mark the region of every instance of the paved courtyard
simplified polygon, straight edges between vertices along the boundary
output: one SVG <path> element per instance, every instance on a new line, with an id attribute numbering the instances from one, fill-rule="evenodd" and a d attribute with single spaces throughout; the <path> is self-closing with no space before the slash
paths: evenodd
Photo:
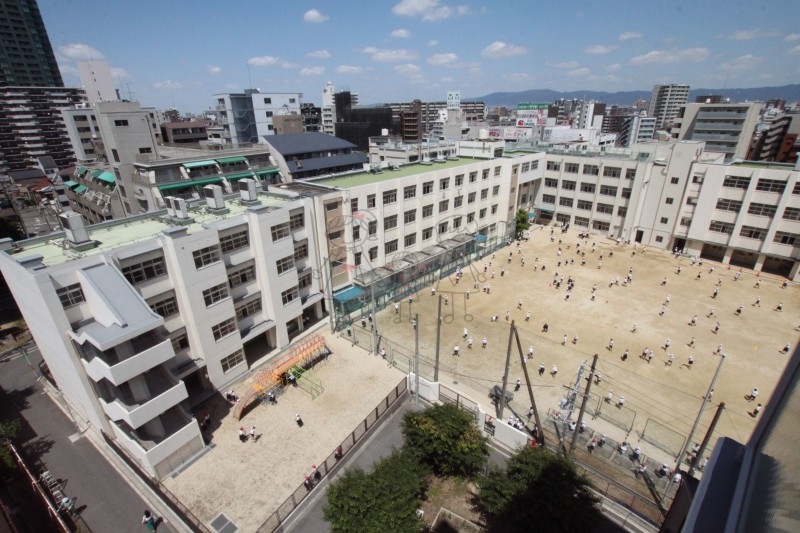
<path id="1" fill-rule="evenodd" d="M 756 422 L 751 413 L 757 403 L 767 402 L 788 357 L 782 350 L 788 342 L 793 350 L 800 318 L 800 294 L 794 284 L 782 289 L 782 279 L 745 270 L 734 280 L 740 269 L 708 261 L 698 262 L 640 246 L 622 245 L 597 235 L 580 241 L 576 230 L 550 235 L 550 227 L 534 230 L 518 252 L 515 244 L 465 267 L 459 283 L 453 275 L 436 283 L 436 297 L 430 287 L 415 295 L 411 305 L 406 298 L 399 302 L 399 313 L 391 306 L 379 313 L 377 321 L 388 355 L 413 352 L 412 315 L 419 313 L 420 350 L 426 362 L 435 358 L 437 296 L 447 297 L 441 316 L 440 382 L 491 408 L 488 389 L 502 383 L 511 319 L 516 323 L 524 353 L 533 345 L 535 354 L 527 364 L 541 417 L 556 407 L 575 380 L 580 363 L 586 361 L 585 379 L 594 353 L 599 354 L 600 383 L 593 385 L 587 411 L 592 412 L 600 405 L 605 416 L 584 418 L 588 426 L 616 441 L 627 440 L 655 461 L 674 464 L 675 458 L 663 449 L 680 449 L 680 442 L 688 435 L 721 358 L 716 352 L 719 344 L 727 355 L 693 442 L 701 442 L 719 402 L 727 404 L 708 449 L 709 454 L 717 437 L 723 434 L 746 442 Z M 524 380 L 518 353 L 514 347 L 508 387 L 512 392 L 517 378 Z M 525 413 L 530 404 L 524 387 L 510 404 L 519 413 Z M 663 439 L 664 447 L 656 447 L 639 438 L 646 429 L 648 439 Z M 744 398 L 757 386 L 761 394 L 753 403 Z M 646 347 L 654 352 L 650 363 L 639 357 Z M 462 336 L 464 327 L 474 342 L 471 350 Z M 409 367 L 403 355 L 395 358 L 400 369 Z M 423 363 L 421 375 L 432 375 L 431 367 Z M 567 278 L 576 282 L 567 299 Z M 633 283 L 623 283 L 630 270 L 633 274 Z M 624 408 L 615 407 L 622 395 L 625 399 Z M 458 357 L 452 354 L 455 345 L 461 349 Z M 620 426 L 633 425 L 630 434 Z M 557 289 L 553 279 L 564 279 Z M 611 391 L 612 403 L 603 401 Z M 482 289 L 489 283 L 490 295 Z"/>

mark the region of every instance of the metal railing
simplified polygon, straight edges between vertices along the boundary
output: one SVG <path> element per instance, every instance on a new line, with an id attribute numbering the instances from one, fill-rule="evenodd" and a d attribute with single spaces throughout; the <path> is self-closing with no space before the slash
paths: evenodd
<path id="1" fill-rule="evenodd" d="M 354 447 L 381 418 L 407 391 L 408 387 L 405 376 L 397 385 L 376 407 L 342 442 L 317 468 L 316 479 L 311 480 L 311 484 L 316 484 L 332 470 L 341 460 L 344 455 Z M 312 489 L 313 485 L 307 486 L 302 482 L 293 492 L 256 530 L 260 533 L 271 533 L 277 530 L 289 516 L 305 499 Z"/>

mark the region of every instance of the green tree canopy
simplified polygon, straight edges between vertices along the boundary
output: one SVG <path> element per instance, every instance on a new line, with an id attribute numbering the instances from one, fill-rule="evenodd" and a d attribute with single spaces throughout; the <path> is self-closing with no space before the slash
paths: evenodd
<path id="1" fill-rule="evenodd" d="M 402 431 L 405 438 L 405 448 L 417 457 L 419 461 L 427 465 L 438 475 L 471 477 L 485 466 L 489 453 L 487 443 L 470 414 L 451 404 L 442 404 L 433 406 L 422 411 L 409 411 L 404 416 Z"/>
<path id="2" fill-rule="evenodd" d="M 10 450 L 6 445 L 7 442 L 12 442 L 18 434 L 21 428 L 21 421 L 18 419 L 11 420 L 0 422 L 0 470 L 11 469 L 16 468 L 16 462 Z"/>
<path id="3" fill-rule="evenodd" d="M 530 228 L 530 224 L 528 212 L 524 209 L 520 209 L 516 214 L 515 218 L 516 230 L 517 235 L 522 232 Z"/>
<path id="4" fill-rule="evenodd" d="M 324 518 L 329 522 L 332 533 L 371 533 L 378 532 L 419 533 L 422 523 L 416 512 L 426 490 L 425 469 L 409 454 L 404 451 L 393 450 L 392 454 L 376 463 L 372 472 L 368 474 L 358 468 L 348 470 L 327 488 L 327 502 L 323 510 Z"/>
<path id="5" fill-rule="evenodd" d="M 591 485 L 588 480 L 577 472 L 573 464 L 567 459 L 555 455 L 543 449 L 526 447 L 522 449 L 509 459 L 505 469 L 493 467 L 487 475 L 479 477 L 477 481 L 480 491 L 476 499 L 476 506 L 486 522 L 488 531 L 492 533 L 509 533 L 521 531 L 554 532 L 591 531 L 599 519 L 599 512 L 595 506 L 597 500 L 590 490 Z"/>

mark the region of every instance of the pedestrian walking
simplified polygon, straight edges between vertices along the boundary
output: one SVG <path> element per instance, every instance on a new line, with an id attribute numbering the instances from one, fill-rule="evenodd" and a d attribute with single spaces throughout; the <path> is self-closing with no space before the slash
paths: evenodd
<path id="1" fill-rule="evenodd" d="M 619 400 L 618 398 L 617 406 L 618 408 L 622 408 L 623 407 L 625 402 L 625 398 L 624 396 L 620 396 Z"/>
<path id="2" fill-rule="evenodd" d="M 711 308 L 710 308 L 709 312 L 706 316 L 710 318 L 711 317 L 715 317 L 715 308 L 713 307 Z"/>
<path id="3" fill-rule="evenodd" d="M 624 352 L 621 357 L 623 361 L 627 360 L 629 354 L 629 350 L 626 348 Z"/>
<path id="4" fill-rule="evenodd" d="M 507 310 L 505 315 L 505 319 L 507 323 L 508 322 L 510 317 L 510 311 Z"/>
<path id="5" fill-rule="evenodd" d="M 713 330 L 714 333 L 717 334 L 720 328 L 720 324 L 721 323 L 717 322 L 716 323 Z"/>
<path id="6" fill-rule="evenodd" d="M 395 314 L 399 314 L 399 305 L 396 301 L 394 304 L 394 306 Z"/>
<path id="7" fill-rule="evenodd" d="M 553 376 L 553 379 L 556 375 L 558 371 L 557 366 L 556 364 L 553 364 L 550 373 L 552 378 Z"/>
<path id="8" fill-rule="evenodd" d="M 738 306 L 735 312 L 735 313 L 737 316 L 741 315 L 742 312 L 744 308 L 740 305 L 741 306 Z"/>
<path id="9" fill-rule="evenodd" d="M 239 430 L 239 436 L 240 442 L 244 443 L 247 439 L 247 435 L 245 431 L 244 427 L 240 427 Z"/>
<path id="10" fill-rule="evenodd" d="M 302 428 L 304 424 L 304 423 L 299 413 L 295 415 L 295 419 L 297 426 Z"/>
<path id="11" fill-rule="evenodd" d="M 609 351 L 613 350 L 614 344 L 614 340 L 615 339 L 611 338 L 608 343 L 607 348 Z"/>
<path id="12" fill-rule="evenodd" d="M 634 322 L 631 331 L 632 333 L 636 333 L 638 329 L 638 325 L 635 323 Z"/>
<path id="13" fill-rule="evenodd" d="M 671 343 L 671 339 L 669 338 L 667 338 L 664 343 L 663 349 L 666 350 L 670 347 Z"/>
<path id="14" fill-rule="evenodd" d="M 482 342 L 482 348 L 487 348 L 488 340 L 486 337 L 483 337 Z"/>
<path id="15" fill-rule="evenodd" d="M 785 354 L 789 352 L 791 348 L 791 343 L 786 343 L 786 344 L 781 351 L 782 351 L 783 354 Z"/>
<path id="16" fill-rule="evenodd" d="M 519 299 L 518 302 L 517 308 L 521 310 L 522 308 L 523 303 L 522 299 Z"/>
<path id="17" fill-rule="evenodd" d="M 760 393 L 758 387 L 754 387 L 751 392 L 749 396 L 747 397 L 747 401 L 750 402 L 754 401 L 758 397 Z"/>
<path id="18" fill-rule="evenodd" d="M 459 345 L 454 345 L 453 350 L 453 356 L 460 356 L 460 349 Z"/>
<path id="19" fill-rule="evenodd" d="M 463 329 L 462 336 L 465 340 L 468 336 L 468 328 L 465 327 Z"/>
<path id="20" fill-rule="evenodd" d="M 521 378 L 517 378 L 515 386 L 515 392 L 520 390 L 521 386 Z"/>
<path id="21" fill-rule="evenodd" d="M 688 346 L 692 347 L 693 349 L 695 346 L 695 338 L 693 335 L 690 340 L 688 344 Z"/>
<path id="22" fill-rule="evenodd" d="M 574 336 L 572 340 L 572 344 L 577 344 L 578 340 L 578 335 L 574 335 Z"/>
<path id="23" fill-rule="evenodd" d="M 471 337 L 469 337 L 467 342 L 468 348 L 468 349 L 472 349 L 473 345 L 473 338 Z"/>
<path id="24" fill-rule="evenodd" d="M 775 311 L 783 312 L 782 311 L 782 303 L 778 303 L 778 304 L 775 309 Z"/>
<path id="25" fill-rule="evenodd" d="M 562 339 L 562 346 L 565 346 L 567 342 L 567 335 L 564 335 Z"/>
<path id="26" fill-rule="evenodd" d="M 715 354 L 719 355 L 722 352 L 723 346 L 722 344 L 718 344 L 717 348 L 716 349 Z"/>
<path id="27" fill-rule="evenodd" d="M 664 305 L 669 305 L 669 304 L 671 300 L 671 296 L 669 294 L 665 299 Z"/>
<path id="28" fill-rule="evenodd" d="M 525 322 L 529 322 L 531 317 L 531 312 L 527 310 L 525 318 Z"/>
<path id="29" fill-rule="evenodd" d="M 544 363 L 540 363 L 538 371 L 538 373 L 540 377 L 543 376 L 543 375 L 545 371 L 545 367 Z"/>
<path id="30" fill-rule="evenodd" d="M 672 366 L 673 362 L 674 362 L 675 356 L 674 354 L 670 353 L 666 364 L 668 366 Z"/>
<path id="31" fill-rule="evenodd" d="M 719 290 L 718 288 L 714 288 L 712 292 L 711 298 L 715 300 L 718 294 Z"/>
<path id="32" fill-rule="evenodd" d="M 661 286 L 665 286 L 667 283 L 667 278 L 665 277 L 662 279 Z"/>
<path id="33" fill-rule="evenodd" d="M 412 319 L 412 329 L 415 330 L 416 330 L 417 322 L 416 324 L 416 319 Z"/>
<path id="34" fill-rule="evenodd" d="M 659 315 L 662 316 L 664 315 L 667 309 L 665 305 L 662 305 L 660 310 Z"/>
<path id="35" fill-rule="evenodd" d="M 605 400 L 608 404 L 609 403 L 612 401 L 613 397 L 613 390 L 609 390 L 606 396 Z"/>
<path id="36" fill-rule="evenodd" d="M 751 416 L 755 418 L 758 415 L 762 408 L 762 404 L 759 403 L 753 410 L 751 414 Z"/>
<path id="37" fill-rule="evenodd" d="M 693 356 L 690 355 L 687 360 L 687 364 L 686 362 L 684 366 L 686 366 L 690 371 L 693 365 L 694 361 L 694 360 Z"/>
<path id="38" fill-rule="evenodd" d="M 435 287 L 431 287 L 431 296 L 435 296 L 436 294 L 436 289 Z"/>
<path id="39" fill-rule="evenodd" d="M 532 345 L 530 345 L 528 349 L 528 355 L 529 357 L 533 357 L 534 353 L 534 346 Z"/>
<path id="40" fill-rule="evenodd" d="M 446 307 L 449 303 L 449 296 L 447 295 L 445 295 L 444 300 L 444 304 Z"/>
<path id="41" fill-rule="evenodd" d="M 157 526 L 155 517 L 149 510 L 145 510 L 141 523 L 146 526 L 148 531 L 156 531 Z"/>
<path id="42" fill-rule="evenodd" d="M 253 443 L 257 442 L 256 441 L 256 426 L 251 426 L 250 431 L 250 438 Z"/>
<path id="43" fill-rule="evenodd" d="M 756 306 L 760 307 L 760 303 L 761 299 L 758 295 L 752 306 Z"/>

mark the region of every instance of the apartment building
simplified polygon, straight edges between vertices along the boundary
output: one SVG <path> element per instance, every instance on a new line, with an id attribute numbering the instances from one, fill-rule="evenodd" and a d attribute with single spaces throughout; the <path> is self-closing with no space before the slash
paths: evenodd
<path id="1" fill-rule="evenodd" d="M 311 274 L 317 264 L 311 200 L 291 190 L 258 193 L 254 179 L 240 181 L 240 195 L 223 197 L 220 186 L 206 185 L 206 201 L 169 200 L 169 209 L 87 227 L 77 212 L 60 215 L 67 231 L 16 243 L 0 240 L 0 267 L 54 379 L 75 411 L 95 429 L 113 437 L 154 476 L 163 477 L 204 448 L 198 422 L 189 414 L 192 404 L 205 398 L 203 391 L 222 390 L 257 362 L 274 355 L 311 324 L 323 318 L 326 312 L 318 280 Z"/>
<path id="2" fill-rule="evenodd" d="M 688 102 L 689 90 L 689 85 L 683 84 L 668 84 L 664 85 L 654 85 L 652 92 L 647 115 L 656 118 L 657 128 L 664 128 L 669 126 L 678 113 L 681 106 Z"/>
<path id="3" fill-rule="evenodd" d="M 73 211 L 80 214 L 90 224 L 95 224 L 105 221 L 122 218 L 126 216 L 117 186 L 115 173 L 101 166 L 97 167 L 76 166 L 72 167 L 74 171 L 67 179 L 63 179 L 62 183 L 69 206 Z"/>
<path id="4" fill-rule="evenodd" d="M 258 142 L 264 137 L 275 134 L 273 121 L 273 117 L 277 115 L 300 115 L 300 102 L 302 97 L 302 93 L 289 93 L 267 92 L 263 93 L 258 89 L 248 89 L 241 93 L 215 94 L 217 117 L 217 122 L 223 129 L 222 139 L 233 147 L 246 146 Z"/>
<path id="5" fill-rule="evenodd" d="M 674 119 L 671 132 L 672 139 L 705 141 L 705 151 L 723 153 L 727 159 L 738 158 L 742 159 L 747 155 L 759 117 L 761 105 L 756 103 L 734 104 L 716 104 L 692 103 L 680 107 Z"/>
<path id="6" fill-rule="evenodd" d="M 94 109 L 87 103 L 81 103 L 71 107 L 60 110 L 69 141 L 78 163 L 83 164 L 100 160 L 105 160 L 106 156 Z"/>

